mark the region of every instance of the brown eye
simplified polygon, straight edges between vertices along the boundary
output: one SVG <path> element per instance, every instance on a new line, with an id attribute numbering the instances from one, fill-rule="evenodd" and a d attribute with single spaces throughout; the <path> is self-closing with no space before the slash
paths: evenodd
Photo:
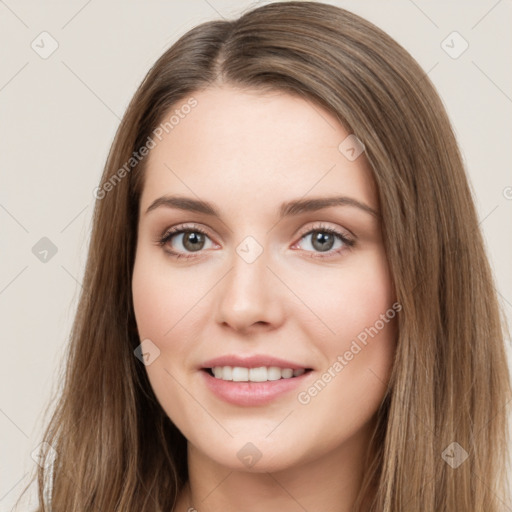
<path id="1" fill-rule="evenodd" d="M 201 233 L 190 231 L 183 233 L 182 243 L 184 247 L 188 250 L 192 252 L 202 249 L 204 245 L 205 241 L 205 235 Z"/>

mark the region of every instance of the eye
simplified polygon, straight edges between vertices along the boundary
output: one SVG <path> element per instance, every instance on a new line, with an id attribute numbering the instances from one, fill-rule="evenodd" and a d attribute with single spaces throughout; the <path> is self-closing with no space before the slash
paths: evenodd
<path id="1" fill-rule="evenodd" d="M 355 242 L 352 238 L 350 238 L 345 234 L 332 228 L 321 225 L 313 228 L 301 236 L 301 240 L 305 240 L 310 239 L 309 243 L 305 246 L 313 247 L 313 251 L 306 250 L 315 253 L 310 257 L 329 257 L 349 249 L 354 246 Z M 327 253 L 327 255 L 318 255 L 318 253 Z M 334 246 L 336 249 L 332 250 Z M 298 245 L 296 243 L 294 247 Z"/>
<path id="2" fill-rule="evenodd" d="M 181 225 L 167 230 L 157 241 L 158 245 L 165 248 L 165 251 L 171 256 L 175 258 L 191 258 L 196 256 L 192 253 L 198 253 L 208 248 L 206 242 L 210 240 L 210 249 L 213 245 L 206 231 L 195 225 Z M 310 239 L 309 245 L 314 250 L 302 249 L 311 254 L 310 257 L 327 258 L 348 250 L 355 245 L 355 241 L 347 235 L 335 229 L 322 225 L 318 225 L 301 235 L 300 241 Z M 296 243 L 292 248 L 294 248 L 300 244 Z"/>
<path id="3" fill-rule="evenodd" d="M 187 253 L 201 252 L 205 247 L 205 243 L 207 239 L 211 241 L 207 233 L 202 229 L 194 225 L 192 226 L 180 226 L 167 230 L 164 234 L 158 241 L 158 245 L 164 247 L 169 254 L 177 258 L 183 257 L 187 258 L 195 256 L 189 255 Z M 178 246 L 178 250 L 176 250 L 176 246 Z"/>

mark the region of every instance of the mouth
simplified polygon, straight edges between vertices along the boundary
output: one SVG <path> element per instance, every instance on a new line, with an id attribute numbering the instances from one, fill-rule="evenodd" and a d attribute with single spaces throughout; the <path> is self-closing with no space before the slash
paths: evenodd
<path id="1" fill-rule="evenodd" d="M 219 380 L 235 382 L 241 383 L 246 382 L 268 382 L 292 379 L 299 377 L 311 371 L 311 368 L 283 368 L 275 366 L 262 366 L 253 368 L 236 366 L 216 366 L 208 368 L 202 368 L 202 371 Z"/>
<path id="2" fill-rule="evenodd" d="M 314 372 L 312 368 L 288 368 L 259 366 L 250 368 L 237 366 L 215 366 L 202 368 L 199 373 L 203 376 L 203 383 L 215 396 L 223 401 L 239 407 L 249 407 L 264 406 L 280 398 L 284 400 L 291 400 L 293 396 L 292 392 L 300 386 L 306 386 Z"/>

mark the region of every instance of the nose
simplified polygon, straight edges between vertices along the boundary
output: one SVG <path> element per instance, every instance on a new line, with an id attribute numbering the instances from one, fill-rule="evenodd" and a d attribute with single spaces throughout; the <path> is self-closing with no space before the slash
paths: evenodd
<path id="1" fill-rule="evenodd" d="M 233 256 L 230 260 L 231 268 L 225 276 L 221 285 L 217 287 L 215 301 L 216 305 L 216 320 L 219 324 L 226 325 L 237 331 L 244 332 L 262 328 L 271 329 L 279 327 L 284 320 L 285 298 L 283 294 L 282 285 L 271 270 L 267 267 L 268 263 L 265 250 L 254 262 L 245 261 L 235 250 Z"/>

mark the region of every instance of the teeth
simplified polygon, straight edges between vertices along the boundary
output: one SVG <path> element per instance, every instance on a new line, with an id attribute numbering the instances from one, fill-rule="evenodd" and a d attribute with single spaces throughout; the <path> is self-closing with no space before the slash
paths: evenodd
<path id="1" fill-rule="evenodd" d="M 221 368 L 222 372 L 217 372 L 220 374 L 219 377 L 229 381 L 233 380 L 232 369 L 231 367 L 226 367 L 222 368 L 223 367 L 219 367 L 217 368 Z"/>
<path id="2" fill-rule="evenodd" d="M 248 381 L 249 375 L 249 370 L 248 368 L 240 367 L 233 367 L 232 372 L 232 380 L 235 381 Z M 223 368 L 221 367 L 220 366 L 218 371 L 220 374 L 219 378 L 223 378 Z"/>
<path id="3" fill-rule="evenodd" d="M 293 377 L 293 370 L 288 368 L 287 369 L 283 369 L 281 370 L 281 374 L 282 378 L 289 378 Z"/>
<path id="4" fill-rule="evenodd" d="M 216 379 L 217 378 L 228 381 L 243 382 L 258 382 L 273 381 L 281 379 L 281 378 L 286 379 L 299 376 L 305 373 L 305 369 L 302 368 L 294 370 L 287 368 L 282 369 L 278 367 L 259 367 L 255 368 L 237 367 L 224 366 L 224 367 L 216 366 L 218 367 L 211 368 Z"/>
<path id="5" fill-rule="evenodd" d="M 268 371 L 266 367 L 261 367 L 257 368 L 253 368 L 249 369 L 249 380 L 253 382 L 262 382 L 267 381 L 268 377 Z M 224 373 L 226 369 L 229 369 L 229 367 L 225 367 L 223 371 Z"/>

